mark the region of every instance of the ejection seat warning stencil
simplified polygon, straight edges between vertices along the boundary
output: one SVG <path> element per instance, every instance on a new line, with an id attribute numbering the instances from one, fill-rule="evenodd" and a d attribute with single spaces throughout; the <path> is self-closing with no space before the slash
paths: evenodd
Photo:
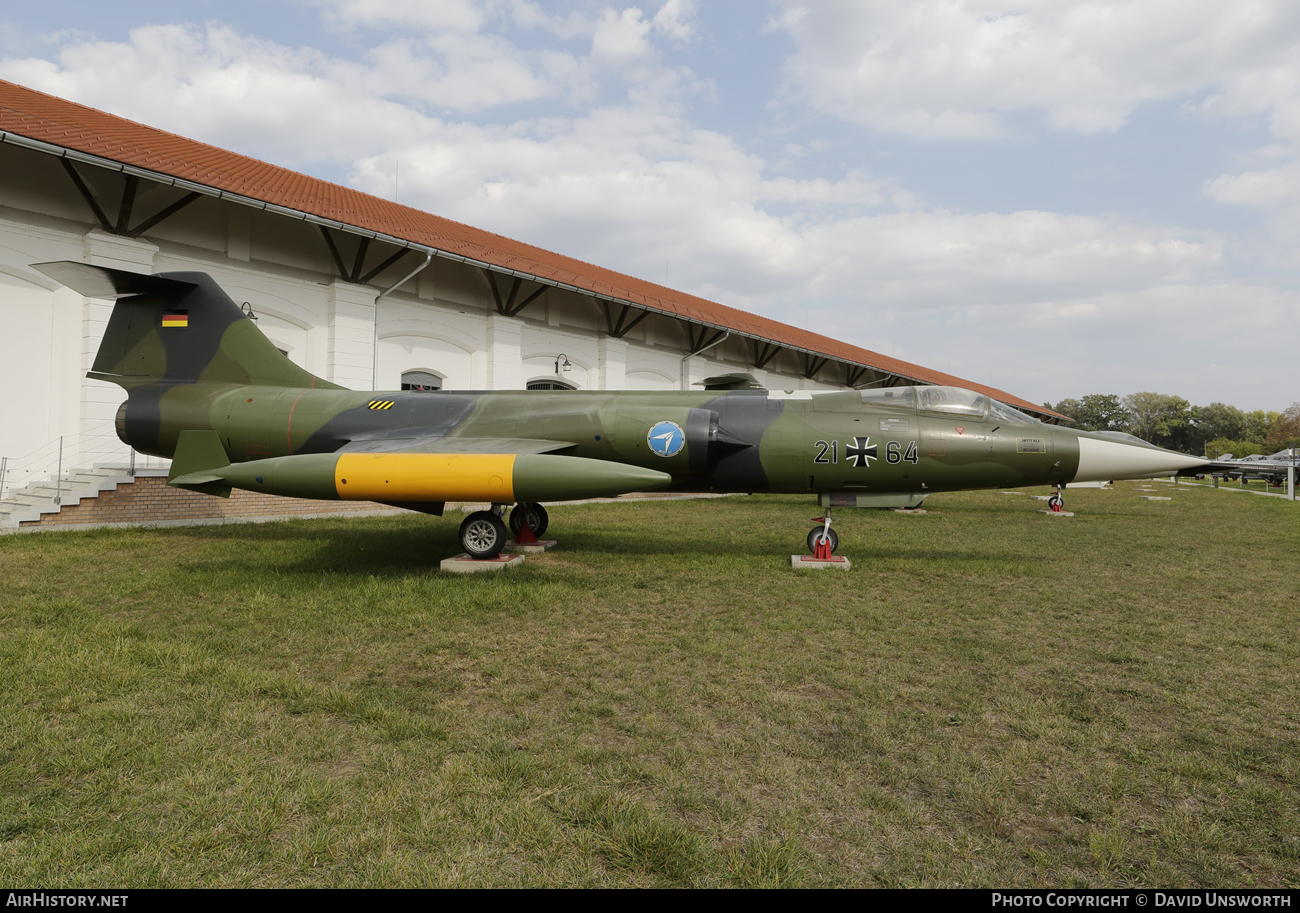
<path id="1" fill-rule="evenodd" d="M 883 418 L 879 420 L 879 428 L 882 432 L 895 431 L 910 431 L 910 421 L 906 418 Z"/>
<path id="2" fill-rule="evenodd" d="M 1044 439 L 1033 439 L 1023 438 L 1017 440 L 1017 453 L 1047 453 L 1046 442 Z"/>
<path id="3" fill-rule="evenodd" d="M 648 433 L 647 438 L 648 445 L 653 453 L 662 457 L 672 457 L 681 451 L 684 445 L 684 430 L 674 422 L 662 421 L 652 427 Z"/>
<path id="4" fill-rule="evenodd" d="M 167 311 L 163 313 L 162 322 L 162 328 L 186 328 L 188 325 L 188 311 Z"/>

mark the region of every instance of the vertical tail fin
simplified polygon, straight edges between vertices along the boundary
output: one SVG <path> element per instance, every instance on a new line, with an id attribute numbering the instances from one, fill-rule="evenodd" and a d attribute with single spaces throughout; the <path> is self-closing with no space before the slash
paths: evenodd
<path id="1" fill-rule="evenodd" d="M 89 377 L 115 382 L 128 389 L 145 383 L 206 381 L 271 386 L 343 389 L 316 377 L 293 363 L 271 343 L 208 274 L 195 272 L 177 272 L 145 275 L 69 261 L 34 264 L 35 268 L 85 296 L 117 299 Z"/>

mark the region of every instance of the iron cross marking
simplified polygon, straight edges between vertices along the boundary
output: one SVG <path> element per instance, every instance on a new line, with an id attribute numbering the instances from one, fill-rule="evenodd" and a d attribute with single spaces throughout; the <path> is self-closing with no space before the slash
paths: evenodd
<path id="1" fill-rule="evenodd" d="M 878 458 L 877 444 L 870 444 L 870 437 L 855 437 L 853 445 L 846 448 L 846 459 L 852 461 L 854 466 L 870 468 L 871 460 Z"/>

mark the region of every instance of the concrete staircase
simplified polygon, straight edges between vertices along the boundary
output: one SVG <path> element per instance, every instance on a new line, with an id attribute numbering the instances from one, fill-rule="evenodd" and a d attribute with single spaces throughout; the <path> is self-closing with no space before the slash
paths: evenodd
<path id="1" fill-rule="evenodd" d="M 98 465 L 93 468 L 74 471 L 60 482 L 52 477 L 12 491 L 7 486 L 0 504 L 0 530 L 18 528 L 23 522 L 40 520 L 42 516 L 59 512 L 64 508 L 78 504 L 84 499 L 98 497 L 102 492 L 115 490 L 119 484 L 132 482 L 137 478 L 147 476 L 166 476 L 167 468 L 138 468 L 133 473 L 125 466 Z"/>

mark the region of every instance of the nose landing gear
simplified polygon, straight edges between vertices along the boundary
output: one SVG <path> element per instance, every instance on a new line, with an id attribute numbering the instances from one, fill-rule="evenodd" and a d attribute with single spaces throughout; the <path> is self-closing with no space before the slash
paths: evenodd
<path id="1" fill-rule="evenodd" d="M 806 543 L 813 556 L 801 555 L 791 555 L 791 563 L 793 568 L 815 569 L 833 567 L 848 570 L 851 565 L 847 558 L 834 555 L 839 546 L 839 538 L 836 532 L 831 529 L 831 512 L 829 506 L 823 517 L 814 518 L 814 522 L 820 524 L 809 532 Z"/>
<path id="2" fill-rule="evenodd" d="M 822 524 L 821 528 L 814 527 L 808 534 L 807 544 L 815 560 L 830 560 L 837 549 L 839 544 L 839 538 L 836 532 L 831 529 L 831 517 L 829 507 L 824 517 L 813 518 L 813 522 Z"/>

